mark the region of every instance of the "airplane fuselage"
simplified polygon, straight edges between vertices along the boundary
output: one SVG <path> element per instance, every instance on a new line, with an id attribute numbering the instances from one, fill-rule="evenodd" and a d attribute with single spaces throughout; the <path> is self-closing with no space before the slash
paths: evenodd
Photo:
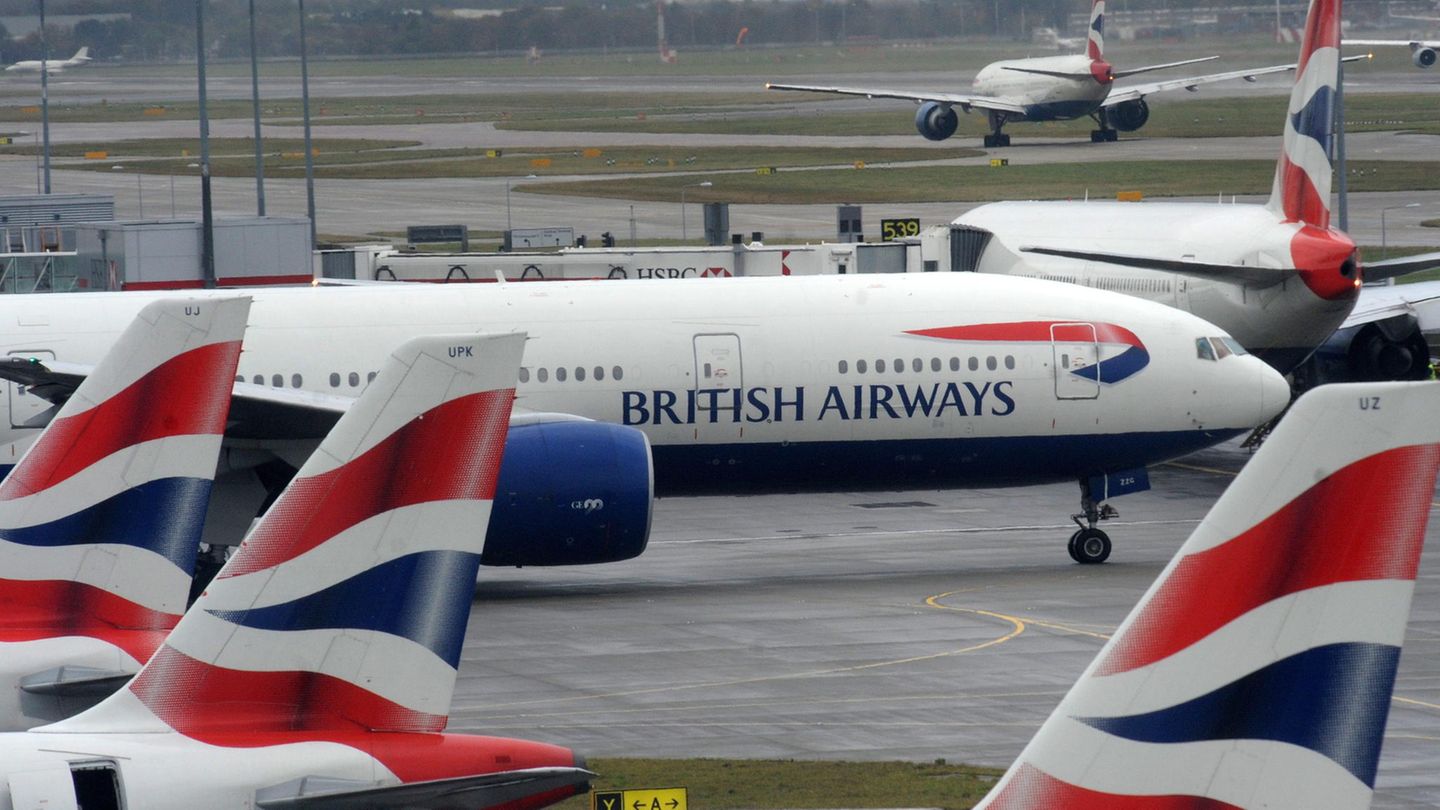
<path id="1" fill-rule="evenodd" d="M 1294 367 L 1326 339 L 1347 317 L 1359 292 L 1351 278 L 1341 278 L 1336 268 L 1353 247 L 1338 241 L 1329 246 L 1320 232 L 1281 222 L 1265 206 L 1188 203 L 1046 202 L 1008 202 L 983 205 L 956 219 L 954 224 L 985 230 L 994 235 L 975 268 L 981 272 L 1040 278 L 1115 291 L 1181 308 L 1221 327 L 1253 352 L 1284 372 Z M 1037 246 L 1158 259 L 1274 269 L 1274 284 L 1243 283 L 1233 278 L 1181 274 L 1028 252 Z M 1322 256 L 1296 246 L 1312 236 L 1332 250 Z"/>
<path id="2" fill-rule="evenodd" d="M 1032 121 L 1067 120 L 1091 115 L 1105 101 L 1113 84 L 1109 81 L 1101 81 L 1091 74 L 1093 60 L 1082 54 L 997 61 L 986 66 L 974 78 L 972 88 L 976 94 L 1004 99 L 1024 107 L 1026 111 L 1023 117 L 1007 113 L 1009 119 Z M 1085 78 L 1070 78 L 1026 72 L 1034 70 L 1077 75 Z"/>
<path id="3" fill-rule="evenodd" d="M 1218 363 L 1197 358 L 1196 339 L 1222 334 L 1215 327 L 1187 314 L 1129 297 L 1027 280 L 948 274 L 944 276 L 828 277 L 684 281 L 651 289 L 619 284 L 568 283 L 257 290 L 239 371 L 244 382 L 354 397 L 393 347 L 409 336 L 437 332 L 526 330 L 531 336 L 520 377 L 519 408 L 566 413 L 639 428 L 652 442 L 657 488 L 661 493 L 1050 482 L 1139 467 L 1201 448 L 1259 423 L 1278 410 L 1283 383 L 1253 357 L 1234 357 Z M 4 352 L 82 363 L 94 361 L 151 293 L 91 294 L 14 297 L 0 302 Z M 27 439 L 25 399 L 11 388 L 4 453 L 17 454 Z"/>

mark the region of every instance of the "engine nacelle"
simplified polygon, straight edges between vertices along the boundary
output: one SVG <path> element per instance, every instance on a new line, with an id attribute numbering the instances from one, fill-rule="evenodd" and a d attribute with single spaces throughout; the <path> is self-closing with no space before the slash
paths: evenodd
<path id="1" fill-rule="evenodd" d="M 936 102 L 925 102 L 918 108 L 915 121 L 917 129 L 922 136 L 929 140 L 940 141 L 947 139 L 954 135 L 958 128 L 958 114 L 952 107 Z"/>
<path id="2" fill-rule="evenodd" d="M 1430 362 L 1429 347 L 1413 315 L 1398 315 L 1387 319 L 1338 330 L 1295 371 L 1296 387 L 1302 390 L 1324 383 L 1399 380 L 1422 380 L 1430 377 Z"/>
<path id="3" fill-rule="evenodd" d="M 499 474 L 493 508 L 481 562 L 493 566 L 541 566 L 587 564 L 626 560 L 640 555 L 647 545 L 652 513 L 654 483 L 649 442 L 643 433 L 633 428 L 585 420 L 529 421 L 518 419 L 511 426 Z"/>
<path id="4" fill-rule="evenodd" d="M 1437 53 L 1434 48 L 1426 47 L 1418 47 L 1412 53 L 1412 60 L 1415 65 L 1420 68 L 1429 68 L 1435 65 L 1437 61 Z"/>
<path id="5" fill-rule="evenodd" d="M 1108 120 L 1115 129 L 1127 132 L 1131 132 L 1139 129 L 1148 121 L 1149 113 L 1148 105 L 1143 98 L 1117 104 L 1106 109 L 1106 115 Z"/>

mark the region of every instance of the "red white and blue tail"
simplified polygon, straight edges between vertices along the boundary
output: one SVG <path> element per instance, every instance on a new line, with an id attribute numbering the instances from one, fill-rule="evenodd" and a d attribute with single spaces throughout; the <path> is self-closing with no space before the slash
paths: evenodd
<path id="1" fill-rule="evenodd" d="M 347 412 L 127 690 L 72 723 L 133 729 L 142 717 L 197 739 L 226 745 L 234 733 L 286 732 L 301 739 L 334 739 L 359 731 L 438 732 L 445 727 L 513 400 L 525 335 L 460 336 L 418 338 L 402 345 Z"/>
<path id="2" fill-rule="evenodd" d="M 1335 97 L 1339 80 L 1341 21 L 1341 0 L 1311 0 L 1284 130 L 1283 152 L 1278 163 L 1268 207 L 1285 222 L 1302 223 L 1324 229 L 1329 228 L 1332 173 L 1331 162 Z"/>
<path id="3" fill-rule="evenodd" d="M 1104 36 L 1103 32 L 1104 26 L 1105 0 L 1093 0 L 1092 8 L 1088 28 L 1086 54 L 1091 60 L 1104 61 Z"/>
<path id="4" fill-rule="evenodd" d="M 1381 383 L 1320 387 L 1302 397 L 1208 515 L 980 807 L 1009 810 L 1016 808 L 1368 808 L 1440 460 L 1440 383 Z"/>
<path id="5" fill-rule="evenodd" d="M 131 671 L 146 659 L 184 611 L 226 419 L 250 303 L 249 297 L 158 301 L 146 306 L 0 485 L 0 640 L 12 642 L 83 635 L 115 644 L 133 660 Z"/>

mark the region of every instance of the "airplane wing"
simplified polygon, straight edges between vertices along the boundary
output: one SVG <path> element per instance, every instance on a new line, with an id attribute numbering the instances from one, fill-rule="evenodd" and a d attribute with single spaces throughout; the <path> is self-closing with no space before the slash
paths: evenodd
<path id="1" fill-rule="evenodd" d="M 596 774 L 582 768 L 556 768 L 527 769 L 482 775 L 378 787 L 340 780 L 308 778 L 256 792 L 256 807 L 266 810 L 448 810 L 461 807 L 479 810 L 517 802 L 541 793 L 568 787 L 586 785 Z"/>
<path id="2" fill-rule="evenodd" d="M 1379 281 L 1432 269 L 1440 269 L 1440 252 L 1435 252 L 1372 262 L 1366 261 L 1363 266 L 1363 276 L 1367 282 Z"/>
<path id="3" fill-rule="evenodd" d="M 1218 264 L 1086 251 L 1081 251 L 1033 246 L 1022 246 L 1019 251 L 1151 270 L 1176 273 L 1202 278 L 1225 277 L 1253 287 L 1265 287 L 1282 282 L 1287 277 L 1293 274 L 1293 270 L 1245 265 Z"/>
<path id="4" fill-rule="evenodd" d="M 1343 39 L 1342 45 L 1353 45 L 1369 47 L 1385 47 L 1390 46 L 1416 48 L 1420 47 L 1435 48 L 1440 48 L 1440 40 L 1388 40 L 1350 39 Z"/>
<path id="5" fill-rule="evenodd" d="M 1200 85 L 1235 79 L 1252 81 L 1259 76 L 1296 70 L 1296 63 L 1249 69 L 1238 70 L 1185 78 L 1172 79 L 1149 83 L 1115 88 L 1101 105 L 1106 108 L 1127 102 L 1138 100 L 1152 94 L 1180 89 L 1195 90 Z M 1371 58 L 1369 54 L 1344 57 L 1343 62 L 1350 62 L 1366 60 Z"/>
<path id="6" fill-rule="evenodd" d="M 1420 324 L 1422 331 L 1426 331 L 1429 317 L 1419 318 L 1423 314 L 1428 315 L 1424 310 L 1434 309 L 1431 305 L 1440 302 L 1440 281 L 1432 281 L 1409 284 L 1389 285 L 1368 285 L 1362 288 L 1355 307 L 1339 328 L 1343 329 L 1390 318 L 1400 315 L 1413 315 L 1424 322 Z M 1440 328 L 1438 324 L 1428 324 L 1431 329 Z"/>
<path id="7" fill-rule="evenodd" d="M 826 86 L 796 85 L 772 83 L 766 83 L 766 89 L 826 93 L 857 96 L 869 98 L 887 98 L 909 100 L 917 102 L 935 102 L 957 106 L 968 112 L 972 108 L 1024 114 L 1026 109 L 1022 106 L 999 98 L 978 95 L 917 92 L 897 90 Z"/>

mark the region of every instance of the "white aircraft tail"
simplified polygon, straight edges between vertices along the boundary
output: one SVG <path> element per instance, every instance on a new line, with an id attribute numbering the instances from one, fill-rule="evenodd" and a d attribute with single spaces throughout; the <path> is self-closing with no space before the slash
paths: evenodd
<path id="1" fill-rule="evenodd" d="M 0 485 L 0 623 L 5 641 L 23 641 L 60 636 L 86 636 L 111 642 L 142 663 L 184 610 L 231 398 L 231 389 L 251 300 L 245 298 L 157 301 L 145 306 L 108 353 L 59 410 L 45 431 Z"/>
<path id="2" fill-rule="evenodd" d="M 69 60 L 71 63 L 78 64 L 90 61 L 88 45 L 79 48 L 73 57 Z"/>
<path id="3" fill-rule="evenodd" d="M 996 810 L 1061 807 L 1368 808 L 1440 460 L 1440 383 L 1328 385 L 1305 394 L 1235 480 L 980 807 Z"/>
<path id="4" fill-rule="evenodd" d="M 1268 207 L 1286 222 L 1297 222 L 1323 229 L 1329 228 L 1332 175 L 1331 162 L 1335 98 L 1339 82 L 1341 23 L 1341 0 L 1311 0 L 1286 119 L 1282 154 L 1278 162 Z"/>
<path id="5" fill-rule="evenodd" d="M 1093 0 L 1092 9 L 1088 28 L 1086 54 L 1091 60 L 1104 61 L 1104 37 L 1103 32 L 1104 24 L 1105 0 Z"/>
<path id="6" fill-rule="evenodd" d="M 286 732 L 302 739 L 347 731 L 439 732 L 445 727 L 510 416 L 525 335 L 478 336 L 473 335 L 420 337 L 399 347 L 128 688 L 72 722 L 74 727 L 137 730 L 157 723 L 198 740 L 233 730 Z"/>

